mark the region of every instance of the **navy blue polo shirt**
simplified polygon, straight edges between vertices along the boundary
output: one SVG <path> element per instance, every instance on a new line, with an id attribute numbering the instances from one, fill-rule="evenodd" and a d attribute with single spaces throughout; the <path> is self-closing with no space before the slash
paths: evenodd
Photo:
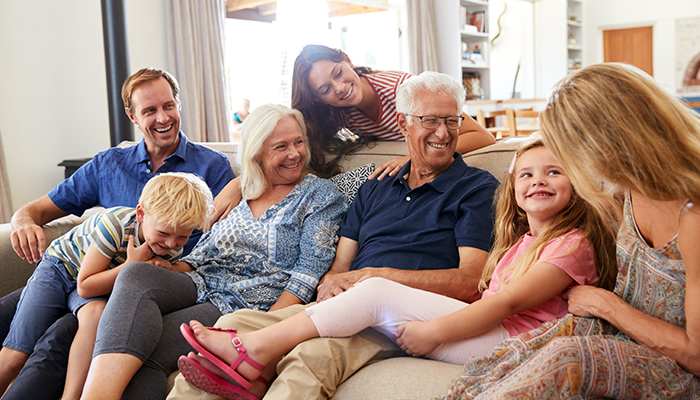
<path id="1" fill-rule="evenodd" d="M 146 151 L 145 143 L 142 139 L 138 145 L 125 148 L 113 148 L 100 152 L 91 160 L 79 168 L 75 173 L 51 190 L 48 195 L 55 205 L 65 212 L 79 216 L 86 210 L 95 206 L 101 206 L 107 208 L 118 206 L 136 207 L 142 190 L 148 180 L 155 176 L 151 166 L 151 161 Z M 166 158 L 163 165 L 157 170 L 158 174 L 166 172 L 186 172 L 196 174 L 206 182 L 215 197 L 228 182 L 234 178 L 230 164 L 226 156 L 221 152 L 189 142 L 184 133 L 180 131 L 178 148 L 173 154 Z M 186 255 L 193 248 L 201 235 L 201 231 L 194 231 L 184 248 Z"/>
<path id="2" fill-rule="evenodd" d="M 360 188 L 341 226 L 340 235 L 358 241 L 359 247 L 358 254 L 351 264 L 351 271 L 367 267 L 385 267 L 406 270 L 421 270 L 458 268 L 460 263 L 458 247 L 463 246 L 489 251 L 492 245 L 493 215 L 493 197 L 499 183 L 490 173 L 467 165 L 459 153 L 454 153 L 455 160 L 445 171 L 432 181 L 412 190 L 404 178 L 409 172 L 411 162 L 407 163 L 395 177 L 385 177 L 382 181 L 368 180 Z"/>

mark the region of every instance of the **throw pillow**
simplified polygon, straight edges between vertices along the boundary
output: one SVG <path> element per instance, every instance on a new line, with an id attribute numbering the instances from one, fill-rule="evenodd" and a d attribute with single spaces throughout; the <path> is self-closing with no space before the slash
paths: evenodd
<path id="1" fill-rule="evenodd" d="M 330 180 L 346 198 L 349 204 L 351 204 L 360 186 L 366 181 L 369 176 L 375 169 L 375 163 L 370 163 L 363 166 L 338 174 L 330 178 Z"/>

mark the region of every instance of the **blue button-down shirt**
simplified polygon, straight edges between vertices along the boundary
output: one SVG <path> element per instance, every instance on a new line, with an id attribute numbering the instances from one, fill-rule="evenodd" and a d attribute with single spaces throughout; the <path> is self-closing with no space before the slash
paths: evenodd
<path id="1" fill-rule="evenodd" d="M 107 208 L 118 206 L 136 207 L 142 190 L 148 180 L 156 175 L 152 170 L 151 161 L 147 154 L 144 139 L 138 145 L 125 148 L 113 148 L 100 152 L 91 160 L 78 169 L 72 176 L 60 183 L 47 194 L 62 211 L 80 216 L 86 210 L 95 206 L 101 206 Z M 180 132 L 180 140 L 176 152 L 166 158 L 163 165 L 156 171 L 158 174 L 166 172 L 189 172 L 197 175 L 205 181 L 216 196 L 234 176 L 229 161 L 223 153 L 189 142 L 184 133 Z M 201 231 L 194 231 L 185 247 L 185 254 L 189 253 L 201 235 Z"/>
<path id="2" fill-rule="evenodd" d="M 466 165 L 458 152 L 454 154 L 455 161 L 442 173 L 432 181 L 414 189 L 410 188 L 404 176 L 409 173 L 411 162 L 405 165 L 394 178 L 386 177 L 382 181 L 369 180 L 361 186 L 341 226 L 340 235 L 357 241 L 359 245 L 358 254 L 351 264 L 351 271 L 367 267 L 387 267 L 405 270 L 422 270 L 458 268 L 460 263 L 458 247 L 463 246 L 489 251 L 492 244 L 493 216 L 492 211 L 493 196 L 499 182 L 488 172 Z"/>

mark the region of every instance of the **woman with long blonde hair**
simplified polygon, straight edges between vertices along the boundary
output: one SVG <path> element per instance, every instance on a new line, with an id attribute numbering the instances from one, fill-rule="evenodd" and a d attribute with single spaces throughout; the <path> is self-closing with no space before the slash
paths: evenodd
<path id="1" fill-rule="evenodd" d="M 602 214 L 620 218 L 617 246 L 618 275 L 614 293 L 591 287 L 574 287 L 567 294 L 570 314 L 555 323 L 508 340 L 487 357 L 471 360 L 467 367 L 469 377 L 457 381 L 447 398 L 507 398 L 511 396 L 569 398 L 697 398 L 700 390 L 700 214 L 697 204 L 700 200 L 700 120 L 697 115 L 668 93 L 649 76 L 635 67 L 612 63 L 589 66 L 569 75 L 555 86 L 541 115 L 542 134 L 546 144 L 568 173 L 576 191 Z M 509 371 L 493 379 L 492 371 Z M 610 197 L 610 189 L 621 196 Z"/>

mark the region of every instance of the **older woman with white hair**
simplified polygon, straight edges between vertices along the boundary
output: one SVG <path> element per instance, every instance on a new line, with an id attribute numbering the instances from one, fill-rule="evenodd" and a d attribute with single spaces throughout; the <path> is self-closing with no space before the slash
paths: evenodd
<path id="1" fill-rule="evenodd" d="M 243 200 L 225 219 L 217 223 L 200 240 L 190 255 L 165 269 L 146 263 L 133 263 L 121 271 L 99 325 L 93 359 L 82 399 L 161 399 L 167 396 L 167 375 L 176 369 L 177 358 L 190 349 L 177 330 L 178 325 L 196 318 L 212 325 L 222 315 L 240 308 L 268 311 L 311 300 L 320 279 L 330 267 L 335 255 L 339 223 L 347 208 L 346 200 L 331 182 L 304 172 L 309 155 L 303 118 L 300 112 L 280 105 L 262 105 L 249 115 L 242 132 L 241 161 L 243 172 L 242 186 Z M 162 259 L 153 262 L 163 265 Z"/>

